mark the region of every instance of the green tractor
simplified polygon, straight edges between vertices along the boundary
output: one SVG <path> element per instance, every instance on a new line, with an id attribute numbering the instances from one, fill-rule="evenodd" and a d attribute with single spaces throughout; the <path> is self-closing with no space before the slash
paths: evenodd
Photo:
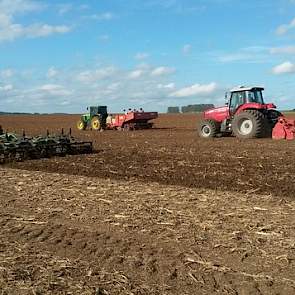
<path id="1" fill-rule="evenodd" d="M 88 127 L 89 127 L 94 130 L 101 130 L 105 128 L 106 126 L 106 120 L 108 116 L 107 110 L 107 106 L 89 106 L 91 107 L 86 110 L 90 109 L 90 112 L 86 114 L 83 114 L 80 119 L 77 123 L 77 126 L 78 130 L 84 130 Z"/>

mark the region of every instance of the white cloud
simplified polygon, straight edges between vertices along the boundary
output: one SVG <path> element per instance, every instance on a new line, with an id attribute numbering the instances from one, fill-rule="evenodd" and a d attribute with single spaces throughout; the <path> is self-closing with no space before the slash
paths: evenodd
<path id="1" fill-rule="evenodd" d="M 16 0 L 12 1 L 4 0 L 0 0 L 0 42 L 9 41 L 13 41 L 18 38 L 32 38 L 43 37 L 48 36 L 54 34 L 61 34 L 68 33 L 71 29 L 70 27 L 63 25 L 53 25 L 38 23 L 23 25 L 14 21 L 16 15 L 22 13 L 22 14 L 36 11 L 40 10 L 45 7 L 39 3 L 35 1 L 25 0 Z"/>
<path id="2" fill-rule="evenodd" d="M 57 33 L 61 34 L 68 33 L 71 29 L 70 27 L 62 25 L 60 26 L 53 26 L 45 24 L 34 24 L 27 27 L 20 27 L 21 31 L 19 33 L 28 38 L 43 37 L 51 35 Z"/>
<path id="3" fill-rule="evenodd" d="M 115 83 L 111 83 L 111 84 L 107 86 L 107 89 L 111 91 L 117 91 L 121 85 L 121 83 L 119 82 L 113 82 Z"/>
<path id="4" fill-rule="evenodd" d="M 169 90 L 174 89 L 175 89 L 175 83 L 169 83 L 167 84 L 159 84 L 156 86 L 160 89 L 171 89 Z"/>
<path id="5" fill-rule="evenodd" d="M 48 69 L 47 76 L 49 78 L 53 78 L 57 76 L 58 72 L 56 68 L 55 67 L 51 67 Z"/>
<path id="6" fill-rule="evenodd" d="M 295 46 L 287 46 L 283 47 L 271 48 L 270 53 L 273 54 L 295 54 Z"/>
<path id="7" fill-rule="evenodd" d="M 63 15 L 69 12 L 73 9 L 73 5 L 69 3 L 67 4 L 62 4 L 58 5 L 58 13 L 61 15 Z"/>
<path id="8" fill-rule="evenodd" d="M 227 54 L 219 57 L 220 62 L 226 63 L 231 62 L 233 62 L 247 60 L 251 59 L 252 56 L 251 55 L 247 53 L 248 54 L 242 53 L 234 53 L 230 54 Z"/>
<path id="9" fill-rule="evenodd" d="M 135 55 L 135 59 L 138 60 L 143 60 L 148 58 L 149 56 L 149 54 L 144 52 L 140 53 L 138 53 Z"/>
<path id="10" fill-rule="evenodd" d="M 102 69 L 84 71 L 80 72 L 77 77 L 77 80 L 84 83 L 90 83 L 101 80 L 110 78 L 114 76 L 117 72 L 117 70 L 115 67 L 111 66 L 110 67 L 100 68 Z"/>
<path id="11" fill-rule="evenodd" d="M 151 76 L 159 76 L 168 75 L 174 73 L 175 73 L 175 69 L 170 67 L 169 67 L 162 66 L 158 67 L 153 70 L 152 69 Z"/>
<path id="12" fill-rule="evenodd" d="M 106 21 L 111 20 L 116 16 L 112 13 L 110 12 L 106 12 L 104 13 L 98 14 L 94 14 L 86 16 L 85 18 L 99 21 Z"/>
<path id="13" fill-rule="evenodd" d="M 190 54 L 192 49 L 192 45 L 188 44 L 187 44 L 183 46 L 182 51 L 184 55 L 186 55 Z"/>
<path id="14" fill-rule="evenodd" d="M 214 57 L 218 61 L 222 63 L 235 63 L 239 62 L 250 63 L 264 63 L 269 61 L 269 56 L 270 48 L 262 46 L 251 46 L 247 47 L 241 48 L 234 52 L 227 53 L 225 52 L 215 52 L 211 53 Z"/>
<path id="15" fill-rule="evenodd" d="M 276 34 L 279 35 L 283 35 L 289 32 L 290 30 L 295 28 L 295 18 L 288 24 L 283 24 L 279 26 L 276 30 Z"/>
<path id="16" fill-rule="evenodd" d="M 1 92 L 5 92 L 13 90 L 13 85 L 9 84 L 2 86 L 0 86 L 0 90 Z"/>
<path id="17" fill-rule="evenodd" d="M 0 77 L 3 79 L 11 78 L 12 77 L 14 72 L 13 71 L 12 69 L 3 69 L 5 70 L 1 70 L 0 73 Z"/>
<path id="18" fill-rule="evenodd" d="M 72 92 L 64 88 L 64 86 L 55 84 L 45 84 L 36 89 L 38 91 L 44 92 L 44 94 L 48 95 L 65 96 L 69 96 Z"/>
<path id="19" fill-rule="evenodd" d="M 128 76 L 129 79 L 137 79 L 143 76 L 145 72 L 145 71 L 140 69 L 136 69 L 136 70 L 130 72 Z"/>
<path id="20" fill-rule="evenodd" d="M 11 15 L 18 14 L 22 13 L 21 14 L 34 11 L 38 11 L 44 9 L 45 5 L 40 2 L 35 1 L 31 0 L 0 0 L 0 10 L 1 14 Z"/>
<path id="21" fill-rule="evenodd" d="M 283 63 L 274 67 L 272 70 L 272 73 L 278 75 L 282 74 L 286 74 L 295 73 L 295 64 L 294 64 L 289 61 L 287 61 Z"/>
<path id="22" fill-rule="evenodd" d="M 2 91 L 0 97 L 0 108 L 15 111 L 40 112 L 71 112 L 76 113 L 83 110 L 87 105 L 96 104 L 106 104 L 108 100 L 110 103 L 110 111 L 116 112 L 129 107 L 135 108 L 144 107 L 144 109 L 151 110 L 157 105 L 165 106 L 178 99 L 169 95 L 177 90 L 170 76 L 160 75 L 151 76 L 151 73 L 162 66 L 157 67 L 142 63 L 133 68 L 122 68 L 111 66 L 90 67 L 65 69 L 52 67 L 48 68 L 44 75 L 41 69 L 36 69 L 27 75 L 23 75 L 21 71 L 16 71 L 13 77 L 13 83 L 7 82 L 4 84 L 13 84 L 14 88 L 8 92 L 9 87 L 5 86 L 6 92 Z M 48 79 L 48 75 L 56 77 L 52 80 Z"/>
<path id="23" fill-rule="evenodd" d="M 206 84 L 195 84 L 188 87 L 183 88 L 170 94 L 171 97 L 187 97 L 197 95 L 195 96 L 201 95 L 205 95 L 203 96 L 209 95 L 213 93 L 217 90 L 217 83 L 213 82 L 212 83 Z"/>

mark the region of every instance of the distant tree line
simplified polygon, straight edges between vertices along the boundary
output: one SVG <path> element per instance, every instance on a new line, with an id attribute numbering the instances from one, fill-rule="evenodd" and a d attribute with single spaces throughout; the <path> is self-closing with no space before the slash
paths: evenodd
<path id="1" fill-rule="evenodd" d="M 180 109 L 177 105 L 177 107 L 168 107 L 167 113 L 180 113 Z"/>
<path id="2" fill-rule="evenodd" d="M 179 107 L 178 106 L 168 107 L 167 112 L 168 113 L 187 113 L 202 112 L 209 109 L 214 108 L 214 105 L 212 104 L 193 104 L 195 105 L 190 105 Z"/>
<path id="3" fill-rule="evenodd" d="M 32 113 L 28 113 L 16 112 L 4 112 L 0 111 L 0 115 L 27 115 Z"/>
<path id="4" fill-rule="evenodd" d="M 32 113 L 27 113 L 23 112 L 25 113 L 19 112 L 4 112 L 0 111 L 0 115 L 69 115 L 69 113 L 36 113 L 38 112 Z"/>

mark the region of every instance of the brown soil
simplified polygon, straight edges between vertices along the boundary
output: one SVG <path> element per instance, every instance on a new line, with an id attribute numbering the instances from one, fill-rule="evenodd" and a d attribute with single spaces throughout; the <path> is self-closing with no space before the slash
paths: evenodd
<path id="1" fill-rule="evenodd" d="M 293 197 L 295 193 L 295 183 L 292 178 L 295 172 L 294 159 L 295 141 L 275 141 L 271 139 L 241 140 L 232 137 L 209 140 L 200 139 L 197 135 L 195 129 L 198 119 L 196 115 L 162 115 L 156 122 L 156 129 L 152 130 L 131 132 L 122 132 L 114 131 L 96 132 L 92 131 L 78 132 L 75 128 L 76 116 L 39 116 L 9 117 L 5 120 L 0 117 L 0 124 L 18 132 L 24 127 L 28 133 L 33 134 L 45 133 L 47 128 L 53 132 L 57 132 L 58 128 L 73 128 L 73 134 L 82 139 L 93 141 L 97 154 L 27 162 L 14 164 L 13 167 L 24 169 L 46 171 L 103 178 L 122 179 L 126 180 L 131 179 L 168 184 L 175 184 L 183 186 L 228 191 L 247 192 L 252 191 L 263 194 L 271 194 L 278 197 Z"/>
<path id="2" fill-rule="evenodd" d="M 99 132 L 78 132 L 74 128 L 78 116 L 0 116 L 0 125 L 19 132 L 24 129 L 30 134 L 45 134 L 47 128 L 53 132 L 62 127 L 67 128 L 72 127 L 74 135 L 85 140 L 93 140 L 97 154 L 29 161 L 0 167 L 0 294 L 197 294 L 295 294 L 294 250 L 295 246 L 294 153 L 295 141 L 275 141 L 268 139 L 241 141 L 231 137 L 211 140 L 201 140 L 196 134 L 197 115 L 163 115 L 156 122 L 155 130 L 128 132 L 111 131 Z"/>
<path id="3" fill-rule="evenodd" d="M 294 252 L 295 234 L 294 201 L 283 201 L 267 196 L 224 193 L 148 183 L 106 180 L 95 178 L 19 170 L 0 169 L 0 175 L 2 184 L 0 213 L 0 287 L 3 294 L 189 294 L 295 294 Z"/>

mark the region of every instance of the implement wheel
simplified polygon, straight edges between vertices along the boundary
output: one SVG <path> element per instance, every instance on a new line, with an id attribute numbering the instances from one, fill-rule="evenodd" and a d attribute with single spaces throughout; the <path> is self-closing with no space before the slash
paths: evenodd
<path id="1" fill-rule="evenodd" d="M 79 120 L 76 125 L 78 130 L 81 130 L 79 131 L 84 130 L 86 129 L 86 123 L 84 121 L 80 120 Z"/>
<path id="2" fill-rule="evenodd" d="M 198 133 L 200 137 L 205 138 L 212 138 L 217 136 L 217 135 L 220 131 L 220 124 L 217 122 L 213 120 L 202 120 L 198 126 Z"/>
<path id="3" fill-rule="evenodd" d="M 242 139 L 255 138 L 265 137 L 269 128 L 269 123 L 268 125 L 267 119 L 264 114 L 259 111 L 255 110 L 246 110 L 242 112 L 235 116 L 232 122 L 232 126 L 233 132 L 235 136 Z"/>
<path id="4" fill-rule="evenodd" d="M 101 123 L 99 118 L 97 117 L 93 117 L 91 121 L 91 128 L 94 130 L 100 130 L 101 128 Z"/>

